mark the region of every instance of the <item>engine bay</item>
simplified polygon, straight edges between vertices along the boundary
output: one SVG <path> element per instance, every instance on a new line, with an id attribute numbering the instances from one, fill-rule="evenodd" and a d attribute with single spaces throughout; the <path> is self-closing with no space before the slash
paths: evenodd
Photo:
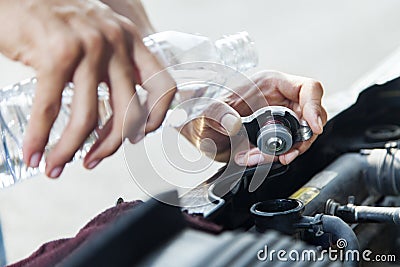
<path id="1" fill-rule="evenodd" d="M 181 208 L 166 205 L 153 199 L 145 203 L 132 214 L 125 216 L 115 226 L 94 242 L 89 242 L 64 262 L 64 266 L 85 266 L 89 262 L 95 266 L 108 266 L 110 262 L 118 266 L 315 266 L 399 266 L 400 214 L 400 77 L 381 85 L 374 85 L 361 92 L 356 103 L 329 120 L 322 134 L 308 151 L 288 166 L 278 164 L 258 166 L 246 169 L 239 178 L 235 169 L 223 169 L 204 183 L 180 198 Z M 215 233 L 188 228 L 183 221 L 183 214 L 203 219 L 222 228 L 221 232 Z M 176 192 L 168 192 L 164 198 L 178 198 Z M 259 186 L 250 188 L 253 180 L 259 181 Z M 133 242 L 139 238 L 140 244 Z"/>

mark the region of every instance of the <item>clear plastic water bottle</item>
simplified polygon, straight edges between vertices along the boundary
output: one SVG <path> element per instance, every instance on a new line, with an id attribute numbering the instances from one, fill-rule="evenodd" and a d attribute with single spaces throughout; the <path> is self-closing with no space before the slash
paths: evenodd
<path id="1" fill-rule="evenodd" d="M 247 32 L 240 32 L 235 34 L 227 35 L 213 42 L 207 37 L 194 34 L 171 31 L 166 31 L 153 34 L 143 39 L 144 43 L 155 56 L 166 66 L 172 66 L 184 63 L 200 61 L 207 62 L 220 63 L 242 72 L 252 68 L 256 66 L 258 62 L 258 58 L 253 40 L 249 36 Z"/>
<path id="2" fill-rule="evenodd" d="M 206 66 L 202 63 L 209 62 L 224 64 L 238 71 L 243 71 L 256 66 L 257 58 L 253 42 L 245 32 L 226 36 L 214 42 L 203 36 L 178 32 L 169 31 L 153 34 L 143 39 L 145 44 L 169 70 L 175 79 L 184 79 L 190 77 L 207 75 Z M 1 133 L 0 160 L 0 188 L 4 188 L 44 171 L 45 163 L 43 157 L 38 168 L 28 167 L 24 164 L 22 150 L 23 137 L 29 120 L 37 80 L 33 78 L 0 90 L 0 129 Z M 60 138 L 62 133 L 68 122 L 70 115 L 70 109 L 73 93 L 73 83 L 68 83 L 63 92 L 62 103 L 59 114 L 52 128 L 45 152 L 51 150 Z M 99 126 L 103 126 L 113 113 L 110 106 L 108 89 L 106 85 L 100 84 L 98 88 L 99 106 Z M 201 86 L 191 85 L 180 90 L 179 85 L 173 104 L 176 105 L 184 100 L 192 97 L 195 91 L 197 96 L 204 94 L 210 95 L 210 91 Z M 97 139 L 96 133 L 94 131 L 75 155 L 74 159 L 83 158 Z M 198 61 L 204 62 L 197 64 L 180 64 Z M 182 69 L 183 65 L 188 69 Z M 199 75 L 197 69 L 201 70 Z"/>

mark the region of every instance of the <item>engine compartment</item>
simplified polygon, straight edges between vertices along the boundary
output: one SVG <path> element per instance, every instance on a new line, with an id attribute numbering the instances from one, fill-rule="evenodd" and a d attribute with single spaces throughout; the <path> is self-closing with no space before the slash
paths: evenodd
<path id="1" fill-rule="evenodd" d="M 221 194 L 223 204 L 210 211 L 204 213 L 205 216 L 231 230 L 244 229 L 251 232 L 255 231 L 254 218 L 249 209 L 256 203 L 266 203 L 276 200 L 297 199 L 303 203 L 302 216 L 314 216 L 318 214 L 333 215 L 348 223 L 356 235 L 359 243 L 359 250 L 369 249 L 375 254 L 394 255 L 392 265 L 399 259 L 398 245 L 400 236 L 398 224 L 399 216 L 399 208 L 387 208 L 399 206 L 400 172 L 399 130 L 400 112 L 400 79 L 396 79 L 382 85 L 375 85 L 361 92 L 355 104 L 342 112 L 328 122 L 323 133 L 308 151 L 289 166 L 273 166 L 266 179 L 256 191 L 249 193 L 248 186 L 252 178 L 252 170 L 248 170 L 240 181 L 226 179 L 211 188 L 213 199 L 219 192 L 226 192 L 228 187 L 233 188 L 228 194 Z M 334 242 L 303 231 L 297 238 L 320 248 L 333 247 Z M 283 224 L 292 218 L 287 217 L 279 220 L 266 227 L 282 231 Z M 377 262 L 362 262 L 363 266 L 373 266 Z M 293 237 L 293 230 L 289 232 Z"/>
<path id="2" fill-rule="evenodd" d="M 374 85 L 361 92 L 356 103 L 328 121 L 323 133 L 309 150 L 288 166 L 277 165 L 248 168 L 238 177 L 234 168 L 227 171 L 223 169 L 210 179 L 180 198 L 182 208 L 169 206 L 153 199 L 145 203 L 133 213 L 126 216 L 93 242 L 89 242 L 66 260 L 61 266 L 265 266 L 400 266 L 400 252 L 398 248 L 400 243 L 400 136 L 400 77 L 382 85 Z M 222 233 L 213 234 L 188 228 L 182 220 L 185 213 L 193 216 L 200 217 L 223 228 Z M 261 175 L 262 183 L 255 190 L 250 187 L 252 180 L 259 179 Z M 165 198 L 177 198 L 177 193 L 165 193 Z M 335 250 L 336 258 L 332 259 L 326 252 Z M 305 250 L 309 258 L 303 259 L 289 256 L 302 256 Z M 279 259 L 279 251 L 287 256 Z M 356 249 L 359 253 L 358 258 L 354 258 Z"/>

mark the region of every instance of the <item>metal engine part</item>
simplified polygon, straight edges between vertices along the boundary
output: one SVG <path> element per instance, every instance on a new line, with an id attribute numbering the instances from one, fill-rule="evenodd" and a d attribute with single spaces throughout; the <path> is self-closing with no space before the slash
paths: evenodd
<path id="1" fill-rule="evenodd" d="M 279 106 L 270 106 L 258 110 L 250 116 L 244 117 L 242 119 L 243 124 L 247 133 L 250 142 L 255 145 L 264 153 L 274 155 L 280 155 L 285 153 L 297 142 L 306 141 L 312 137 L 313 133 L 306 121 L 298 119 L 297 115 L 291 110 L 285 107 Z"/>
<path id="2" fill-rule="evenodd" d="M 322 255 L 315 248 L 299 241 L 294 241 L 291 237 L 285 236 L 275 231 L 270 231 L 261 235 L 245 232 L 226 232 L 218 236 L 215 236 L 200 232 L 191 230 L 187 230 L 176 236 L 167 246 L 155 251 L 144 261 L 137 266 L 143 267 L 147 266 L 158 267 L 170 266 L 215 267 L 273 266 L 307 266 L 314 267 L 321 266 L 325 267 L 342 266 L 340 262 L 329 261 L 328 257 L 324 254 L 321 260 L 315 260 Z M 285 251 L 287 260 L 283 261 L 277 259 L 276 253 L 271 255 L 271 251 Z M 288 256 L 293 252 L 299 254 L 299 258 L 294 260 Z M 167 265 L 173 258 L 173 264 Z M 303 255 L 307 256 L 302 259 Z"/>

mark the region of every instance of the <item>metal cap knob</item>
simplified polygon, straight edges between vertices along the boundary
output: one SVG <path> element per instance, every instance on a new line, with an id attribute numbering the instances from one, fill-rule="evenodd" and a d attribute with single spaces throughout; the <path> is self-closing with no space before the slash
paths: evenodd
<path id="1" fill-rule="evenodd" d="M 291 148 L 293 143 L 292 139 L 292 135 L 289 129 L 283 125 L 279 124 L 269 124 L 264 126 L 259 130 L 257 140 L 257 145 L 260 150 L 264 153 L 274 155 L 280 155 L 286 152 Z"/>

